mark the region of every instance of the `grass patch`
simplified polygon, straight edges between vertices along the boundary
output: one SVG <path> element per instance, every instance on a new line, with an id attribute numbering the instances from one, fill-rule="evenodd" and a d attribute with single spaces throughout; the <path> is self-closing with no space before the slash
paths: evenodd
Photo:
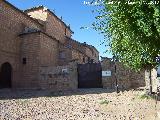
<path id="1" fill-rule="evenodd" d="M 15 101 L 17 102 L 15 103 L 22 105 L 24 105 L 29 104 L 29 100 L 27 99 L 20 99 Z"/>
<path id="2" fill-rule="evenodd" d="M 140 94 L 142 95 L 137 95 L 138 99 L 143 99 L 141 100 L 146 99 L 153 99 L 153 97 L 146 94 Z"/>
<path id="3" fill-rule="evenodd" d="M 103 104 L 108 105 L 110 101 L 106 100 L 102 100 L 99 102 L 101 105 L 105 105 Z"/>

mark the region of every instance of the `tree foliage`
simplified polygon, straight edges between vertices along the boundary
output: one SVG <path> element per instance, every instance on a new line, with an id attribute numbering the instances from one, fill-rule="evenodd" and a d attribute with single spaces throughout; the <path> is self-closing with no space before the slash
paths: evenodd
<path id="1" fill-rule="evenodd" d="M 138 70 L 142 68 L 147 67 L 148 65 L 153 67 L 158 64 L 157 63 L 156 58 L 160 53 L 160 2 L 155 0 L 131 0 L 133 1 L 123 0 L 119 1 L 117 0 L 113 1 L 107 0 L 100 0 L 101 4 L 102 2 L 100 9 L 98 10 L 99 16 L 96 17 L 97 21 L 92 24 L 95 30 L 101 31 L 101 32 L 108 41 L 111 48 L 111 52 L 122 62 L 126 65 L 133 69 Z"/>

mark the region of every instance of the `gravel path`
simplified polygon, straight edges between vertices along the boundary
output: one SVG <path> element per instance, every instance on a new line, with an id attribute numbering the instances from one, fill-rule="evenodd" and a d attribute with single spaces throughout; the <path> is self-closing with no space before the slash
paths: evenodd
<path id="1" fill-rule="evenodd" d="M 154 116 L 157 116 L 157 110 L 160 110 L 160 109 L 155 107 L 156 102 L 152 99 L 141 99 L 137 96 L 143 92 L 141 91 L 125 91 L 118 94 L 114 92 L 109 91 L 105 89 L 84 89 L 74 92 L 66 92 L 64 93 L 60 92 L 54 93 L 56 92 L 36 91 L 22 91 L 0 90 L 0 120 L 57 120 L 160 120 Z M 158 107 L 160 104 L 158 101 Z"/>

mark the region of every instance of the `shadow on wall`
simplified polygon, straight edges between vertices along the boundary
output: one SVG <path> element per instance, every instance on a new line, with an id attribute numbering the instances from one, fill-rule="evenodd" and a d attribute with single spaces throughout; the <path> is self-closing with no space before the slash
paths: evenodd
<path id="1" fill-rule="evenodd" d="M 47 97 L 53 97 L 66 96 L 79 95 L 94 94 L 109 93 L 115 92 L 115 90 L 111 89 L 94 88 L 88 88 L 90 89 L 79 89 L 72 91 L 60 91 L 44 90 L 19 90 L 5 89 L 1 89 L 0 92 L 0 100 L 11 99 L 28 99 L 32 98 Z"/>

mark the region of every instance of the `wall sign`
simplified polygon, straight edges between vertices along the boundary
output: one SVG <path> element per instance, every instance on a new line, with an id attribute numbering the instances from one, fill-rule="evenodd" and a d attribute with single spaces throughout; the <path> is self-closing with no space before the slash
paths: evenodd
<path id="1" fill-rule="evenodd" d="M 102 75 L 103 77 L 110 76 L 111 76 L 111 71 L 102 71 Z"/>
<path id="2" fill-rule="evenodd" d="M 62 69 L 62 73 L 69 73 L 68 69 L 66 68 L 67 69 Z"/>

